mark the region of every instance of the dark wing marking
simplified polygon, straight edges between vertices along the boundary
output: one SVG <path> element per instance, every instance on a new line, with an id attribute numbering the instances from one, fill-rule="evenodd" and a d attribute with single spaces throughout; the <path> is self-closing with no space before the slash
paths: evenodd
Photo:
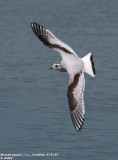
<path id="1" fill-rule="evenodd" d="M 42 26 L 41 26 L 38 24 L 33 22 L 32 24 L 31 22 L 31 27 L 34 33 L 44 44 L 50 48 L 54 49 L 56 51 L 63 57 L 63 55 L 64 53 L 69 54 L 73 54 L 77 56 L 75 52 L 74 53 L 73 49 L 68 46 L 68 45 L 61 41 L 57 38 L 56 38 L 52 32 Z"/>
<path id="2" fill-rule="evenodd" d="M 92 69 L 95 76 L 96 74 L 96 72 L 94 63 L 93 59 L 93 55 L 91 53 L 90 61 L 91 59 Z"/>
<path id="3" fill-rule="evenodd" d="M 68 90 L 67 95 L 69 104 L 70 112 L 72 120 L 73 123 L 77 131 L 80 131 L 82 127 L 84 122 L 85 110 L 83 97 L 84 91 L 85 82 L 84 77 L 84 73 L 82 72 L 77 74 L 76 74 L 73 79 L 73 82 L 68 86 Z"/>

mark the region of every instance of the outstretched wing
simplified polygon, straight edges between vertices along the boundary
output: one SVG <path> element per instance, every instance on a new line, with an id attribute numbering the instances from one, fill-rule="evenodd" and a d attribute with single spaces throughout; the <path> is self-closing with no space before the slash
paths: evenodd
<path id="1" fill-rule="evenodd" d="M 68 45 L 61 41 L 57 38 L 56 38 L 52 32 L 42 26 L 41 26 L 38 24 L 33 22 L 32 24 L 31 22 L 31 27 L 35 35 L 47 46 L 58 52 L 63 59 L 63 56 L 66 54 L 73 54 L 77 56 L 75 52 L 74 53 L 73 49 L 68 46 Z"/>
<path id="2" fill-rule="evenodd" d="M 72 75 L 69 75 L 69 78 L 74 80 L 69 84 L 68 88 L 68 92 L 67 93 L 69 105 L 71 117 L 72 119 L 72 121 L 77 131 L 80 131 L 83 125 L 85 113 L 84 99 L 83 99 L 85 84 L 84 73 L 82 72 L 79 73 L 74 75 L 72 79 Z"/>

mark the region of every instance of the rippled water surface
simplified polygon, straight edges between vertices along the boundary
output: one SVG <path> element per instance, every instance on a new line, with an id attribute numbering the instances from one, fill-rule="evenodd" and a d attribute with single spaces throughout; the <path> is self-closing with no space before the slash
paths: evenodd
<path id="1" fill-rule="evenodd" d="M 109 1 L 111 0 L 70 0 L 66 1 L 60 0 L 19 0 L 8 0 L 10 1 L 1 0 L 0 3 L 0 153 L 28 153 L 26 154 L 39 153 L 43 154 L 50 153 L 58 153 L 58 157 L 45 157 L 45 159 L 72 160 L 118 160 L 118 62 L 117 64 L 118 57 L 118 0 Z M 80 57 L 84 56 L 89 52 L 93 53 L 97 73 L 96 78 L 91 78 L 89 75 L 85 74 L 86 82 L 85 98 L 86 114 L 83 131 L 77 133 L 72 124 L 66 95 L 68 82 L 68 78 L 66 73 L 61 73 L 54 71 L 50 71 L 49 69 L 53 63 L 60 60 L 60 57 L 53 51 L 42 44 L 35 36 L 30 27 L 30 22 L 35 21 L 48 28 L 59 38 L 71 46 Z M 44 156 L 26 157 L 21 156 L 13 159 L 44 159 Z"/>

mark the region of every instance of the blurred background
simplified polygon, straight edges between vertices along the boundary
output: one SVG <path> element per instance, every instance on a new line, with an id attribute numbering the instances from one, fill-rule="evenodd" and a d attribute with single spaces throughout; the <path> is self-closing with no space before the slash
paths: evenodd
<path id="1" fill-rule="evenodd" d="M 118 48 L 118 0 L 72 0 L 49 0 L 8 0 L 10 1 L 0 0 L 0 153 L 58 153 L 58 157 L 51 157 L 51 159 L 66 160 L 117 160 L 118 156 L 118 62 Z M 96 70 L 96 78 L 93 78 L 86 74 L 85 76 L 86 80 L 85 99 L 86 113 L 84 127 L 82 131 L 77 133 L 73 126 L 70 116 L 67 98 L 67 94 L 68 78 L 67 74 L 49 70 L 53 63 L 61 60 L 60 56 L 50 49 L 44 46 L 37 38 L 32 31 L 30 25 L 33 21 L 42 25 L 49 29 L 60 39 L 72 47 L 77 54 L 81 57 L 85 56 L 89 52 L 93 53 Z M 20 157 L 20 159 L 32 159 L 32 157 L 28 157 Z M 35 157 L 35 159 L 43 159 L 43 157 Z M 50 157 L 45 157 L 45 159 L 50 159 Z"/>

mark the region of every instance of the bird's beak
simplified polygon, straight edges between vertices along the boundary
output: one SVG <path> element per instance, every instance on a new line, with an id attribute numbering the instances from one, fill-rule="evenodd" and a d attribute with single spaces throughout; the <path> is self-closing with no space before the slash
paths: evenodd
<path id="1" fill-rule="evenodd" d="M 52 68 L 52 67 L 48 69 L 50 70 L 54 68 Z"/>

